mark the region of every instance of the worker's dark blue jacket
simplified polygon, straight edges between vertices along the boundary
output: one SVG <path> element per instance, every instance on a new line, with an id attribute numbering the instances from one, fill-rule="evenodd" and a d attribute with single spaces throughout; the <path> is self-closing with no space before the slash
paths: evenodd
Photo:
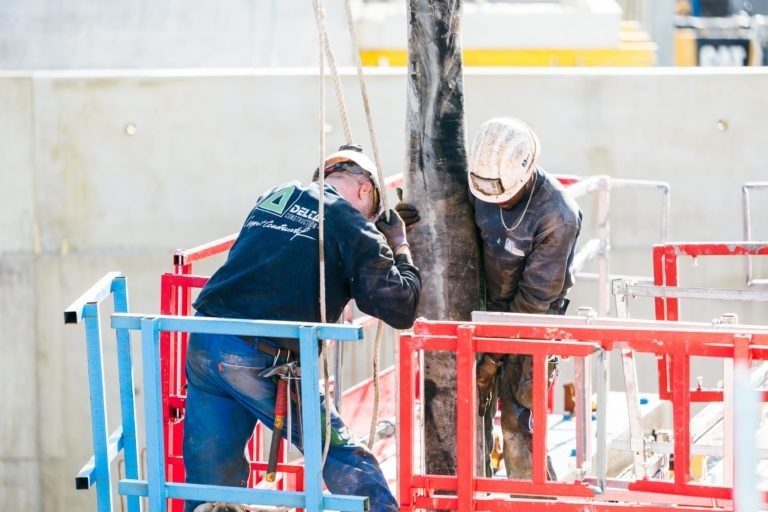
<path id="1" fill-rule="evenodd" d="M 501 209 L 497 204 L 487 203 L 473 198 L 475 221 L 481 235 L 486 286 L 487 310 L 494 311 L 529 313 L 556 312 L 574 281 L 572 266 L 576 243 L 581 227 L 582 213 L 575 201 L 570 197 L 559 182 L 541 169 L 537 169 L 529 203 L 527 194 L 510 210 Z"/>
<path id="2" fill-rule="evenodd" d="M 253 319 L 320 322 L 318 234 L 319 185 L 315 182 L 306 187 L 295 181 L 274 188 L 262 196 L 248 216 L 223 266 L 217 270 L 202 290 L 194 304 L 197 311 L 207 316 Z M 354 298 L 358 309 L 399 329 L 410 328 L 415 320 L 421 285 L 420 273 L 407 255 L 394 257 L 383 235 L 330 185 L 325 185 L 324 249 L 327 320 L 332 322 L 338 319 L 350 298 Z"/>

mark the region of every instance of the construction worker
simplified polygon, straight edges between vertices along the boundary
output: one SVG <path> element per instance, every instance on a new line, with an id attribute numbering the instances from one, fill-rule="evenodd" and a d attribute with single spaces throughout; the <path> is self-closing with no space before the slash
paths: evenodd
<path id="1" fill-rule="evenodd" d="M 359 309 L 399 329 L 412 327 L 421 289 L 421 275 L 412 261 L 403 221 L 393 209 L 388 220 L 380 211 L 381 190 L 375 166 L 357 145 L 345 145 L 325 159 L 324 220 L 325 297 L 328 322 L 337 320 L 351 297 Z M 290 182 L 273 188 L 258 199 L 222 267 L 215 272 L 193 303 L 198 315 L 215 317 L 320 322 L 320 297 L 318 231 L 319 183 Z M 243 451 L 258 420 L 274 431 L 276 383 L 262 374 L 275 364 L 298 360 L 298 340 L 239 337 L 230 335 L 192 334 L 189 341 L 186 368 L 188 383 L 184 435 L 184 459 L 187 482 L 212 485 L 245 486 L 250 472 Z M 333 407 L 331 407 L 331 443 L 322 476 L 330 492 L 370 497 L 370 511 L 395 511 L 399 509 L 374 456 L 365 446 L 356 442 Z M 292 440 L 301 448 L 298 413 L 293 407 Z M 184 511 L 191 512 L 201 503 L 188 500 Z M 316 359 L 317 354 L 301 354 L 302 358 Z M 325 401 L 321 398 L 321 410 L 325 414 Z"/>
<path id="2" fill-rule="evenodd" d="M 473 140 L 468 159 L 468 179 L 477 227 L 481 238 L 486 292 L 486 309 L 490 311 L 527 313 L 564 314 L 568 302 L 565 297 L 574 281 L 572 266 L 576 242 L 580 231 L 582 214 L 577 204 L 565 191 L 559 182 L 537 165 L 541 149 L 538 137 L 525 122 L 513 118 L 495 118 L 484 123 Z M 504 464 L 508 478 L 531 479 L 532 431 L 532 357 L 527 355 L 485 354 L 479 357 L 476 375 L 479 405 L 485 431 L 486 473 L 491 473 L 488 457 L 492 444 L 491 435 L 497 395 L 500 401 Z M 551 463 L 547 456 L 549 479 L 556 479 Z M 554 358 L 550 358 L 550 374 L 554 368 Z"/>

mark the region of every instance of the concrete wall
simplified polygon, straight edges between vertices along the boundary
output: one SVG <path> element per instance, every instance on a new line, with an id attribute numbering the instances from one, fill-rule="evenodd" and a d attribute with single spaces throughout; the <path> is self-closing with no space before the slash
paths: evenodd
<path id="1" fill-rule="evenodd" d="M 317 52 L 308 49 L 317 47 L 317 31 L 311 2 L 303 0 L 229 0 L 225 3 L 210 0 L 155 2 L 151 0 L 135 0 L 127 3 L 116 0 L 4 0 L 0 5 L 0 69 L 41 69 L 212 68 L 272 66 L 312 66 L 317 62 Z M 342 3 L 328 10 L 327 27 L 333 44 L 340 49 L 350 49 Z M 351 63 L 352 52 L 339 50 L 338 61 Z"/>
<path id="2" fill-rule="evenodd" d="M 133 311 L 158 312 L 160 273 L 170 270 L 173 249 L 193 246 L 236 231 L 257 195 L 266 187 L 291 178 L 308 179 L 318 160 L 318 80 L 307 70 L 284 70 L 279 73 L 258 70 L 239 72 L 7 73 L 0 76 L 0 350 L 0 412 L 0 510 L 94 510 L 94 494 L 74 491 L 73 477 L 91 453 L 83 328 L 63 325 L 62 310 L 107 271 L 120 270 L 127 274 Z M 672 185 L 671 240 L 736 240 L 741 238 L 740 185 L 747 180 L 768 180 L 768 148 L 766 138 L 768 72 L 761 70 L 722 72 L 666 70 L 638 72 L 586 70 L 469 70 L 465 79 L 468 137 L 487 117 L 516 114 L 532 124 L 543 142 L 542 166 L 556 172 L 667 180 Z M 651 275 L 650 244 L 658 240 L 659 196 L 646 192 L 615 191 L 612 197 L 613 272 Z M 374 71 L 367 80 L 385 174 L 400 172 L 404 163 L 405 85 L 403 70 Z M 684 266 L 684 283 L 739 287 L 743 284 L 742 261 Z M 768 307 L 712 304 L 683 308 L 684 318 L 706 321 L 726 310 L 736 310 L 744 321 L 765 323 Z M 354 75 L 343 79 L 356 139 L 369 146 Z M 331 90 L 327 96 L 329 149 L 342 142 L 342 132 Z M 768 239 L 766 201 L 754 198 L 754 235 Z M 597 304 L 594 284 L 579 283 L 573 293 L 574 306 Z M 594 236 L 594 204 L 586 199 L 584 239 Z M 637 300 L 636 316 L 650 317 L 649 301 Z M 768 266 L 757 266 L 760 277 L 768 277 Z M 115 359 L 112 344 L 108 342 L 108 361 Z M 385 360 L 391 360 L 391 348 L 384 348 Z"/>

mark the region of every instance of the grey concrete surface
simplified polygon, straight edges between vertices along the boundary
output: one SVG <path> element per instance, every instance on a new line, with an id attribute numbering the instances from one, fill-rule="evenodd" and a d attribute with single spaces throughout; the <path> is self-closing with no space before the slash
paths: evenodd
<path id="1" fill-rule="evenodd" d="M 229 0 L 224 7 L 220 2 L 205 0 L 191 2 L 138 0 L 130 2 L 81 0 L 4 0 L 0 5 L 0 69 L 39 69 L 212 68 L 277 66 L 311 66 L 316 62 L 317 32 L 311 3 L 303 0 Z M 327 25 L 332 41 L 340 48 L 350 48 L 346 33 L 346 24 L 342 8 L 328 10 Z M 351 52 L 339 55 L 341 61 L 351 63 Z"/>
<path id="2" fill-rule="evenodd" d="M 91 453 L 83 328 L 63 325 L 62 310 L 107 271 L 120 270 L 128 276 L 132 310 L 151 313 L 159 310 L 159 274 L 171 270 L 171 252 L 236 232 L 261 190 L 284 180 L 309 178 L 318 160 L 318 81 L 311 70 L 290 69 L 281 71 L 117 72 L 21 72 L 0 74 L 0 367 L 3 375 L 0 396 L 0 510 L 95 511 L 93 493 L 74 490 L 73 477 Z M 645 70 L 468 70 L 465 79 L 468 138 L 489 116 L 514 115 L 524 118 L 538 131 L 543 147 L 541 165 L 554 172 L 666 180 L 672 186 L 671 240 L 738 240 L 741 236 L 740 189 L 742 182 L 768 179 L 768 148 L 766 138 L 768 71 Z M 658 239 L 659 197 L 653 193 L 616 190 L 612 196 L 613 272 L 651 275 L 650 245 Z M 385 175 L 401 172 L 404 160 L 405 86 L 403 70 L 372 70 L 367 80 Z M 683 280 L 692 285 L 743 286 L 742 260 L 727 261 L 684 266 Z M 683 307 L 683 318 L 707 321 L 725 311 L 735 310 L 745 322 L 765 323 L 767 305 L 709 304 Z M 355 78 L 347 72 L 343 78 L 355 138 L 370 147 Z M 340 144 L 343 137 L 333 95 L 328 89 L 328 149 Z M 574 290 L 572 307 L 597 304 L 593 283 L 579 283 Z M 758 220 L 768 218 L 767 201 L 753 199 L 754 235 L 766 240 L 768 229 Z M 584 239 L 595 236 L 593 200 L 586 198 Z M 108 377 L 114 382 L 114 346 L 107 343 Z M 111 426 L 118 419 L 114 385 L 111 389 Z M 649 318 L 652 310 L 638 302 L 635 316 Z M 767 278 L 768 267 L 756 267 Z M 382 350 L 391 359 L 391 346 Z"/>

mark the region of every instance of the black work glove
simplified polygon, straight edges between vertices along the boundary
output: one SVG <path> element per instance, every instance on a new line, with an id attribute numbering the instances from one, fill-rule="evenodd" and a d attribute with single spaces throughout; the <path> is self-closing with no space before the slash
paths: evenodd
<path id="1" fill-rule="evenodd" d="M 407 243 L 405 228 L 405 223 L 394 209 L 389 209 L 389 222 L 386 217 L 387 212 L 383 212 L 378 218 L 375 224 L 378 229 L 385 237 L 389 246 L 393 251 L 399 246 Z"/>
<path id="2" fill-rule="evenodd" d="M 420 215 L 418 210 L 415 206 L 408 203 L 399 202 L 394 208 L 402 219 L 405 225 L 407 230 L 410 230 L 414 224 L 421 220 Z"/>
<path id="3" fill-rule="evenodd" d="M 408 231 L 416 223 L 421 220 L 418 209 L 413 205 L 402 201 L 403 193 L 402 188 L 398 187 L 396 190 L 397 196 L 400 201 L 394 208 L 403 220 Z"/>

